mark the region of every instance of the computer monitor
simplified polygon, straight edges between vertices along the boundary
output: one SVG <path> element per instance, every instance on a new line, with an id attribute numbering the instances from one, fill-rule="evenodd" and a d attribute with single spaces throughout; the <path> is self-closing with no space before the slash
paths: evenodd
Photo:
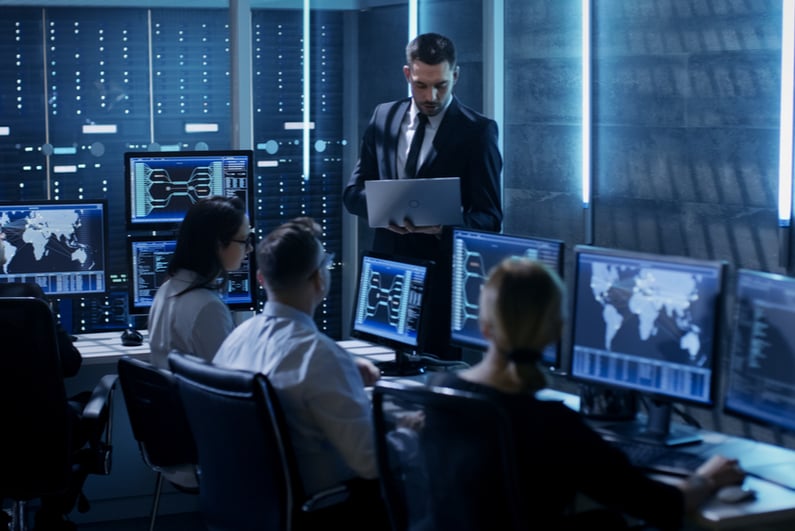
<path id="1" fill-rule="evenodd" d="M 128 251 L 131 270 L 128 285 L 129 315 L 143 315 L 148 314 L 157 290 L 168 278 L 168 265 L 176 249 L 176 237 L 129 235 L 128 240 Z M 220 292 L 224 301 L 232 310 L 254 310 L 256 305 L 256 284 L 252 264 L 249 256 L 244 259 L 240 269 L 229 272 L 227 281 Z"/>
<path id="2" fill-rule="evenodd" d="M 507 257 L 522 256 L 543 262 L 562 277 L 563 271 L 563 242 L 559 240 L 525 236 L 511 235 L 458 227 L 453 229 L 452 289 L 451 304 L 451 343 L 461 347 L 482 350 L 488 346 L 480 331 L 478 320 L 480 291 L 490 269 Z M 546 348 L 542 354 L 542 363 L 550 367 L 558 367 L 560 358 L 560 342 Z"/>
<path id="3" fill-rule="evenodd" d="M 366 252 L 361 258 L 352 323 L 352 336 L 375 344 L 387 346 L 395 351 L 395 359 L 377 364 L 384 375 L 409 375 L 424 372 L 417 355 L 423 348 L 423 311 L 427 287 L 426 283 L 432 262 L 390 256 Z"/>
<path id="4" fill-rule="evenodd" d="M 249 150 L 226 150 L 218 151 L 128 152 L 124 154 L 127 226 L 128 230 L 142 229 L 147 230 L 170 229 L 181 222 L 190 206 L 203 198 L 217 195 L 226 196 L 238 196 L 246 206 L 248 216 L 252 220 L 254 179 L 253 164 L 253 152 Z"/>
<path id="5" fill-rule="evenodd" d="M 105 294 L 107 290 L 107 204 L 105 200 L 87 201 L 0 202 L 0 228 L 6 237 L 0 243 L 4 246 L 6 262 L 0 269 L 0 282 L 32 282 L 38 284 L 47 295 L 60 297 Z"/>
<path id="6" fill-rule="evenodd" d="M 583 382 L 634 391 L 647 395 L 647 422 L 644 426 L 631 421 L 608 427 L 615 435 L 669 445 L 699 442 L 699 437 L 689 429 L 673 430 L 670 423 L 673 402 L 713 407 L 716 393 L 717 358 L 719 350 L 718 331 L 721 313 L 726 262 L 714 261 L 577 245 L 575 249 L 575 268 L 573 300 L 570 376 Z"/>
<path id="7" fill-rule="evenodd" d="M 765 272 L 740 269 L 737 273 L 735 289 L 733 332 L 729 355 L 729 365 L 724 400 L 724 411 L 761 424 L 795 432 L 795 278 Z"/>

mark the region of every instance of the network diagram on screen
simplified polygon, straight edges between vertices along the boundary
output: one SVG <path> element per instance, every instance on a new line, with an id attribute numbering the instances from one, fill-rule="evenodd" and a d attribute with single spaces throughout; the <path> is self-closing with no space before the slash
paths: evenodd
<path id="1" fill-rule="evenodd" d="M 0 204 L 0 227 L 5 235 L 3 242 L 6 262 L 0 269 L 0 279 L 4 282 L 37 282 L 46 293 L 92 293 L 105 291 L 104 205 L 100 203 L 59 203 L 49 202 L 37 204 Z"/>
<path id="2" fill-rule="evenodd" d="M 620 382 L 623 386 L 706 402 L 710 400 L 710 382 L 714 347 L 715 299 L 720 292 L 720 275 L 707 268 L 687 268 L 665 263 L 622 262 L 610 257 L 581 254 L 578 262 L 575 323 L 575 334 L 572 363 L 573 374 L 609 384 Z"/>
<path id="3" fill-rule="evenodd" d="M 134 225 L 173 223 L 179 223 L 191 205 L 204 198 L 216 195 L 239 196 L 245 205 L 249 205 L 248 191 L 249 171 L 249 157 L 245 155 L 195 154 L 148 153 L 146 154 L 129 154 L 127 163 L 130 177 L 130 223 Z"/>
<path id="4" fill-rule="evenodd" d="M 481 334 L 478 321 L 480 292 L 491 268 L 504 259 L 510 257 L 524 257 L 542 262 L 561 275 L 563 242 L 558 240 L 505 234 L 458 227 L 453 230 L 451 317 L 450 337 L 453 343 L 467 348 L 482 349 L 487 348 L 487 342 Z M 550 366 L 557 365 L 559 360 L 558 351 L 559 345 L 553 344 L 548 346 L 542 354 L 542 362 Z"/>
<path id="5" fill-rule="evenodd" d="M 371 257 L 365 257 L 362 262 L 353 330 L 367 333 L 403 344 L 417 346 L 418 330 L 420 324 L 426 267 L 401 264 L 388 260 Z"/>

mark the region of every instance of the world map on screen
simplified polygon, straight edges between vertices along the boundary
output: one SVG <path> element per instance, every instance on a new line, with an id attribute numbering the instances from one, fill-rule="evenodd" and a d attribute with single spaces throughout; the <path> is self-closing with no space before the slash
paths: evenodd
<path id="1" fill-rule="evenodd" d="M 590 286 L 595 300 L 602 308 L 602 316 L 604 323 L 604 349 L 612 350 L 614 340 L 619 333 L 631 336 L 643 342 L 676 339 L 679 349 L 687 353 L 691 362 L 698 364 L 702 349 L 702 330 L 693 318 L 693 306 L 699 302 L 699 277 L 690 273 L 653 268 L 618 267 L 605 263 L 593 263 L 591 273 Z M 634 330 L 624 330 L 628 326 L 632 326 Z"/>
<path id="2" fill-rule="evenodd" d="M 0 210 L 0 226 L 6 238 L 0 242 L 4 246 L 6 262 L 0 271 L 4 274 L 49 272 L 54 271 L 84 271 L 93 269 L 101 264 L 101 244 L 90 239 L 99 233 L 93 229 L 100 221 L 98 211 L 77 209 L 73 208 L 52 209 Z"/>

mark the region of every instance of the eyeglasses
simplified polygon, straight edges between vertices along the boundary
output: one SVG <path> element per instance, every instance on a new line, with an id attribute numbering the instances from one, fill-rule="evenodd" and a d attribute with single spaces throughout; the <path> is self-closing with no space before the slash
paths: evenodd
<path id="1" fill-rule="evenodd" d="M 311 279 L 315 274 L 317 272 L 324 268 L 328 270 L 333 270 L 336 264 L 334 263 L 335 253 L 331 252 L 325 252 L 320 262 L 317 267 L 313 269 L 311 274 L 307 278 Z"/>
<path id="2" fill-rule="evenodd" d="M 335 266 L 335 262 L 334 261 L 335 257 L 335 253 L 331 252 L 325 252 L 324 257 L 320 264 L 318 268 L 325 267 L 329 270 L 333 270 Z"/>
<path id="3" fill-rule="evenodd" d="M 252 230 L 245 239 L 231 239 L 232 243 L 233 242 L 239 243 L 245 246 L 246 252 L 250 252 L 254 249 L 256 241 L 254 232 Z"/>

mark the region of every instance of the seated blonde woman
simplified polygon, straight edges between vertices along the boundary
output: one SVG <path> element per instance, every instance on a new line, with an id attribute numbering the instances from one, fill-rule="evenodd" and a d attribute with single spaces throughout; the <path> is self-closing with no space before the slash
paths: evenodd
<path id="1" fill-rule="evenodd" d="M 558 275 L 542 263 L 522 258 L 508 258 L 491 270 L 481 292 L 479 320 L 481 330 L 489 345 L 481 362 L 461 372 L 438 374 L 431 383 L 488 395 L 503 405 L 512 419 L 519 458 L 520 482 L 529 522 L 537 529 L 584 529 L 593 526 L 597 512 L 586 515 L 567 515 L 567 509 L 572 507 L 576 495 L 581 494 L 612 510 L 598 511 L 599 520 L 612 529 L 625 527 L 624 515 L 629 515 L 660 529 L 678 529 L 682 527 L 687 513 L 696 509 L 721 486 L 741 483 L 745 476 L 736 461 L 717 456 L 710 459 L 692 476 L 675 485 L 656 481 L 631 464 L 623 453 L 606 442 L 582 420 L 579 414 L 560 403 L 535 399 L 535 393 L 546 384 L 538 362 L 545 347 L 559 339 L 566 316 L 564 287 Z"/>

